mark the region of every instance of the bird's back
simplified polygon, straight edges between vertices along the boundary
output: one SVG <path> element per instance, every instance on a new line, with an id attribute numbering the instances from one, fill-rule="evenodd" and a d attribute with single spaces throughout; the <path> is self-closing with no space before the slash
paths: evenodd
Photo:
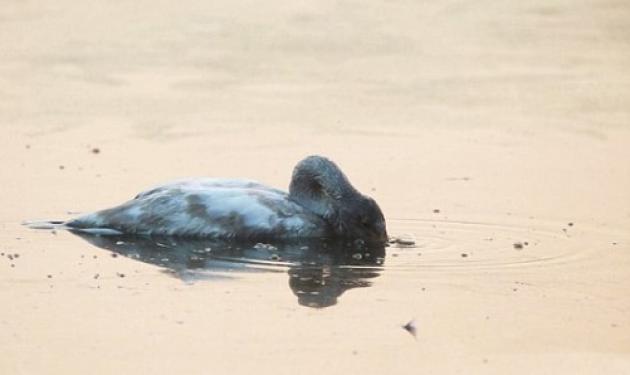
<path id="1" fill-rule="evenodd" d="M 115 233 L 216 238 L 238 238 L 247 239 L 325 237 L 326 225 L 322 219 L 290 200 L 285 192 L 249 180 L 195 179 L 193 180 L 182 180 L 153 188 L 139 194 L 133 199 L 119 206 L 79 217 L 66 223 L 71 229 L 96 233 Z"/>

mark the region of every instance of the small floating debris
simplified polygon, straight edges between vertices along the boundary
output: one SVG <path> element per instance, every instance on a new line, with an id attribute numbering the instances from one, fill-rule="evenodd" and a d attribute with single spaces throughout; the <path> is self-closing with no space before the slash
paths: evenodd
<path id="1" fill-rule="evenodd" d="M 401 327 L 404 329 L 412 335 L 413 337 L 417 339 L 417 328 L 416 324 L 415 319 L 413 319 Z"/>
<path id="2" fill-rule="evenodd" d="M 414 237 L 411 235 L 407 234 L 403 234 L 395 237 L 390 238 L 390 243 L 393 244 L 403 245 L 408 246 L 415 245 L 416 242 Z"/>
<path id="3" fill-rule="evenodd" d="M 567 225 L 571 227 L 575 224 L 573 222 L 569 222 Z"/>
<path id="4" fill-rule="evenodd" d="M 98 274 L 97 272 L 93 277 L 95 280 L 99 278 L 100 276 L 99 272 Z"/>
<path id="5" fill-rule="evenodd" d="M 116 273 L 118 277 L 123 278 L 126 276 L 124 273 L 117 273 L 119 272 Z"/>
<path id="6" fill-rule="evenodd" d="M 91 152 L 94 154 L 98 154 L 100 153 L 100 149 L 96 147 L 95 147 L 91 149 Z"/>
<path id="7" fill-rule="evenodd" d="M 523 249 L 524 247 L 523 243 L 517 242 L 513 244 L 514 249 L 519 250 Z"/>
<path id="8" fill-rule="evenodd" d="M 65 166 L 63 165 L 59 165 L 58 169 L 59 167 L 59 170 L 64 170 L 65 168 Z"/>
<path id="9" fill-rule="evenodd" d="M 52 276 L 53 275 L 49 274 L 48 273 L 47 278 L 51 279 L 49 278 L 52 278 Z"/>
<path id="10" fill-rule="evenodd" d="M 436 214 L 441 212 L 440 209 L 433 209 L 433 211 L 432 212 Z"/>
<path id="11" fill-rule="evenodd" d="M 118 257 L 118 253 L 111 253 L 111 256 L 114 258 Z"/>
<path id="12" fill-rule="evenodd" d="M 463 258 L 465 258 L 469 256 L 467 253 L 462 253 L 461 256 Z"/>

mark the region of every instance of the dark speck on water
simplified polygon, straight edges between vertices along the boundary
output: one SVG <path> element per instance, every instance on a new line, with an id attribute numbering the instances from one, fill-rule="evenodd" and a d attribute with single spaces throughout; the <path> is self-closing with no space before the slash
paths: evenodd
<path id="1" fill-rule="evenodd" d="M 389 242 L 389 243 L 393 244 L 406 245 L 410 246 L 415 244 L 415 241 L 412 236 L 408 235 L 402 235 L 398 237 L 392 237 Z"/>
<path id="2" fill-rule="evenodd" d="M 65 166 L 63 165 L 59 165 L 59 167 L 57 167 L 61 170 L 64 170 L 65 168 Z"/>
<path id="3" fill-rule="evenodd" d="M 433 213 L 440 213 L 440 209 L 433 209 Z"/>
<path id="4" fill-rule="evenodd" d="M 513 244 L 514 249 L 520 250 L 523 249 L 523 244 L 519 242 Z"/>
<path id="5" fill-rule="evenodd" d="M 49 278 L 52 278 L 52 276 L 53 275 L 49 274 L 48 273 L 47 278 L 51 279 Z"/>
<path id="6" fill-rule="evenodd" d="M 468 255 L 467 253 L 463 253 L 462 252 L 461 257 L 465 258 L 469 256 Z"/>
<path id="7" fill-rule="evenodd" d="M 100 276 L 98 273 L 93 276 L 94 279 L 98 279 Z"/>
<path id="8" fill-rule="evenodd" d="M 569 222 L 568 225 L 568 226 L 572 226 L 575 224 L 573 222 Z"/>
<path id="9" fill-rule="evenodd" d="M 91 152 L 94 154 L 98 154 L 100 153 L 100 149 L 95 147 L 96 148 L 92 148 Z"/>
<path id="10" fill-rule="evenodd" d="M 110 255 L 114 258 L 118 257 L 118 254 L 117 253 L 113 253 Z"/>
<path id="11" fill-rule="evenodd" d="M 417 329 L 415 321 L 413 319 L 403 326 L 401 327 L 404 329 L 408 332 L 416 339 Z"/>
<path id="12" fill-rule="evenodd" d="M 126 275 L 123 273 L 117 273 L 117 276 L 121 278 L 124 278 Z"/>

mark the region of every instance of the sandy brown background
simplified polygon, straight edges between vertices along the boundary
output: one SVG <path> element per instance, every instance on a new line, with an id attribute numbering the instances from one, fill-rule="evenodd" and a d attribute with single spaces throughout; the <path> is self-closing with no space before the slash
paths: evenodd
<path id="1" fill-rule="evenodd" d="M 291 1 L 58 1 L 46 2 L 8 1 L 0 5 L 0 240 L 0 374 L 156 373 L 213 374 L 459 373 L 630 374 L 630 5 L 625 1 Z M 23 220 L 60 218 L 117 204 L 149 185 L 185 176 L 249 177 L 284 189 L 295 161 L 314 152 L 337 160 L 359 189 L 373 196 L 383 208 L 391 234 L 411 233 L 417 238 L 417 248 L 389 250 L 384 270 L 371 287 L 348 290 L 335 306 L 319 310 L 298 305 L 287 285 L 286 272 L 241 274 L 232 280 L 185 283 L 156 267 L 122 257 L 114 258 L 70 234 L 30 230 L 19 225 Z M 417 341 L 399 327 L 413 317 L 418 325 Z M 511 243 L 530 240 L 533 245 L 517 253 Z"/>

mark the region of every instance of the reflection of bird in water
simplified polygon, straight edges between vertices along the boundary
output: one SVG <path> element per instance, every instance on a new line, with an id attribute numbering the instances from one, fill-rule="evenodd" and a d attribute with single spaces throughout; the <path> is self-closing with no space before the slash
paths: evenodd
<path id="1" fill-rule="evenodd" d="M 298 303 L 305 306 L 321 308 L 335 305 L 339 296 L 347 290 L 354 288 L 367 287 L 371 286 L 371 278 L 379 277 L 385 253 L 384 248 L 380 247 L 358 252 L 335 252 L 324 257 L 320 257 L 320 263 L 311 266 L 302 264 L 298 266 L 289 267 L 289 286 L 298 298 Z M 361 254 L 361 259 L 357 259 L 357 254 Z"/>
<path id="2" fill-rule="evenodd" d="M 348 179 L 335 163 L 321 156 L 310 156 L 298 163 L 294 169 L 288 193 L 249 180 L 203 179 L 182 180 L 156 187 L 139 194 L 133 199 L 116 207 L 92 213 L 64 222 L 33 223 L 32 227 L 54 226 L 92 234 L 140 235 L 149 236 L 153 235 L 195 238 L 207 238 L 263 240 L 318 238 L 333 238 L 360 239 L 385 242 L 387 237 L 384 217 L 379 207 L 373 199 L 363 195 L 351 185 Z"/>
<path id="3" fill-rule="evenodd" d="M 289 276 L 289 286 L 298 299 L 298 304 L 310 307 L 323 308 L 336 304 L 339 296 L 347 290 L 354 288 L 371 286 L 370 280 L 380 275 L 385 255 L 384 245 L 367 245 L 360 241 L 341 242 L 337 241 L 310 241 L 295 243 L 268 244 L 212 240 L 187 240 L 169 237 L 159 238 L 128 236 L 98 236 L 74 233 L 94 245 L 137 260 L 166 268 L 171 274 L 187 282 L 192 282 L 205 279 L 234 278 L 238 272 L 282 272 L 287 269 Z"/>

